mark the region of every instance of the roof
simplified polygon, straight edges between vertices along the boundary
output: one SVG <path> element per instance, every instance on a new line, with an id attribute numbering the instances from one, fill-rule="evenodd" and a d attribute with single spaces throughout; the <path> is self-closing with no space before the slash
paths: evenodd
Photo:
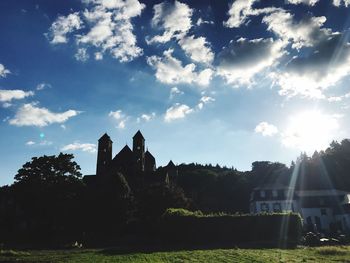
<path id="1" fill-rule="evenodd" d="M 259 186 L 253 189 L 256 190 L 289 190 L 294 188 L 287 186 L 286 186 L 279 183 L 274 183 L 276 184 L 264 184 Z"/>
<path id="2" fill-rule="evenodd" d="M 136 159 L 134 154 L 128 145 L 125 145 L 120 151 L 118 154 L 116 154 L 112 161 L 112 169 L 123 166 L 124 167 L 133 165 L 136 163 Z"/>
<path id="3" fill-rule="evenodd" d="M 129 154 L 133 154 L 133 153 L 129 146 L 127 145 L 125 145 L 120 151 L 117 155 Z"/>
<path id="4" fill-rule="evenodd" d="M 345 195 L 350 194 L 349 192 L 333 189 L 326 189 L 322 190 L 304 190 L 296 191 L 297 195 L 301 197 L 308 197 L 325 196 L 330 196 Z"/>
<path id="5" fill-rule="evenodd" d="M 147 150 L 145 153 L 145 158 L 149 158 L 153 160 L 155 160 L 154 156 Z"/>
<path id="6" fill-rule="evenodd" d="M 144 139 L 144 138 L 141 132 L 140 131 L 139 129 L 133 137 L 133 139 L 140 139 L 138 138 L 143 139 Z"/>
<path id="7" fill-rule="evenodd" d="M 176 167 L 172 160 L 170 160 L 166 167 L 169 168 L 175 168 Z"/>
<path id="8" fill-rule="evenodd" d="M 98 141 L 108 141 L 106 140 L 110 141 L 111 141 L 111 140 L 107 133 L 104 133 L 104 135 L 102 135 Z"/>

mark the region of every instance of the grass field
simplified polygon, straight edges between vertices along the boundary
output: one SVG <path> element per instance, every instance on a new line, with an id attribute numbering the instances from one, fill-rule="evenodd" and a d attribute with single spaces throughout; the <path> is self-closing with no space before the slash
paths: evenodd
<path id="1" fill-rule="evenodd" d="M 287 250 L 277 249 L 223 249 L 201 250 L 189 250 L 166 252 L 129 252 L 118 249 L 91 249 L 67 250 L 24 251 L 4 250 L 0 251 L 0 262 L 121 262 L 125 263 L 130 262 L 150 262 L 154 263 L 159 262 L 251 262 L 341 262 L 350 262 L 350 246 L 333 246 L 331 247 L 307 248 L 300 248 Z"/>

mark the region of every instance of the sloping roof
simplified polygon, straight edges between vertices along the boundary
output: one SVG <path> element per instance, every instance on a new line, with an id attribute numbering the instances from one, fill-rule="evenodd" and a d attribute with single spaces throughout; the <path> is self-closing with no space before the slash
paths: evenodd
<path id="1" fill-rule="evenodd" d="M 273 183 L 275 184 L 264 184 L 254 188 L 254 190 L 290 190 L 294 188 L 287 186 L 286 186 L 282 184 L 278 183 Z"/>
<path id="2" fill-rule="evenodd" d="M 295 192 L 301 197 L 309 197 L 326 196 L 344 196 L 350 194 L 350 193 L 345 191 L 333 189 L 325 189 L 321 190 L 300 190 Z"/>
<path id="3" fill-rule="evenodd" d="M 155 160 L 154 156 L 147 150 L 145 153 L 145 158 L 152 159 L 150 160 Z"/>
<path id="4" fill-rule="evenodd" d="M 170 160 L 166 167 L 169 168 L 176 168 L 176 167 L 172 160 Z"/>
<path id="5" fill-rule="evenodd" d="M 128 145 L 125 145 L 119 153 L 117 154 L 116 155 L 113 159 L 114 160 L 120 160 L 129 159 L 134 157 L 134 154 Z"/>
<path id="6" fill-rule="evenodd" d="M 144 139 L 144 138 L 141 132 L 140 131 L 139 129 L 133 137 L 133 139 L 139 139 L 137 138 L 143 139 Z"/>
<path id="7" fill-rule="evenodd" d="M 104 133 L 104 135 L 102 135 L 98 141 L 111 141 L 111 140 L 107 133 Z"/>

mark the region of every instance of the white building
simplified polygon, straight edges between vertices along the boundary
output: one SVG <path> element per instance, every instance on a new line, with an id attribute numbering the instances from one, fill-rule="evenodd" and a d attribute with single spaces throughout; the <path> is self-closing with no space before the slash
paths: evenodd
<path id="1" fill-rule="evenodd" d="M 304 228 L 309 231 L 329 232 L 339 230 L 350 233 L 350 193 L 348 192 L 333 189 L 321 190 L 294 190 L 291 188 L 276 184 L 273 185 L 265 185 L 254 189 L 251 195 L 250 204 L 250 212 L 254 214 L 266 212 L 268 213 L 277 212 L 297 212 L 302 216 Z"/>

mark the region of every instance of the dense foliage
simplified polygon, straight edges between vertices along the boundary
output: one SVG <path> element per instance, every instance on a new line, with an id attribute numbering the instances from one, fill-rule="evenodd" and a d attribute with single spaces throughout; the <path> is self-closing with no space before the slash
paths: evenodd
<path id="1" fill-rule="evenodd" d="M 199 212 L 192 212 L 181 209 L 168 209 L 162 218 L 161 225 L 161 232 L 166 241 L 172 241 L 181 243 L 200 244 L 231 243 L 229 244 L 246 244 L 280 246 L 294 246 L 300 241 L 302 226 L 300 214 L 285 214 L 281 213 L 277 214 L 262 214 L 256 215 L 246 214 L 242 215 L 214 214 L 205 215 Z"/>
<path id="2" fill-rule="evenodd" d="M 302 153 L 299 158 L 288 167 L 282 163 L 263 161 L 253 162 L 251 171 L 244 172 L 231 168 L 209 165 L 193 164 L 182 164 L 177 167 L 177 175 L 170 178 L 170 183 L 151 183 L 135 185 L 129 185 L 130 181 L 121 173 L 112 174 L 101 181 L 88 184 L 82 179 L 79 166 L 73 159 L 71 154 L 60 154 L 56 156 L 35 157 L 29 162 L 25 163 L 15 176 L 14 185 L 0 187 L 0 242 L 5 241 L 9 244 L 28 241 L 33 245 L 33 240 L 47 244 L 54 243 L 67 243 L 78 239 L 88 243 L 117 238 L 128 233 L 151 235 L 159 230 L 159 221 L 165 219 L 164 212 L 177 214 L 182 216 L 186 215 L 193 224 L 199 220 L 204 228 L 208 227 L 212 224 L 219 233 L 221 225 L 235 230 L 226 214 L 248 213 L 250 196 L 253 189 L 262 184 L 278 183 L 286 186 L 294 182 L 297 188 L 310 189 L 323 189 L 333 187 L 344 190 L 350 191 L 350 140 L 344 140 L 340 142 L 332 142 L 329 148 L 324 151 L 316 152 L 310 157 Z M 201 219 L 209 217 L 202 214 L 221 215 L 220 219 Z M 164 167 L 160 167 L 155 175 L 164 173 Z M 189 210 L 166 210 L 170 207 L 187 209 Z"/>

